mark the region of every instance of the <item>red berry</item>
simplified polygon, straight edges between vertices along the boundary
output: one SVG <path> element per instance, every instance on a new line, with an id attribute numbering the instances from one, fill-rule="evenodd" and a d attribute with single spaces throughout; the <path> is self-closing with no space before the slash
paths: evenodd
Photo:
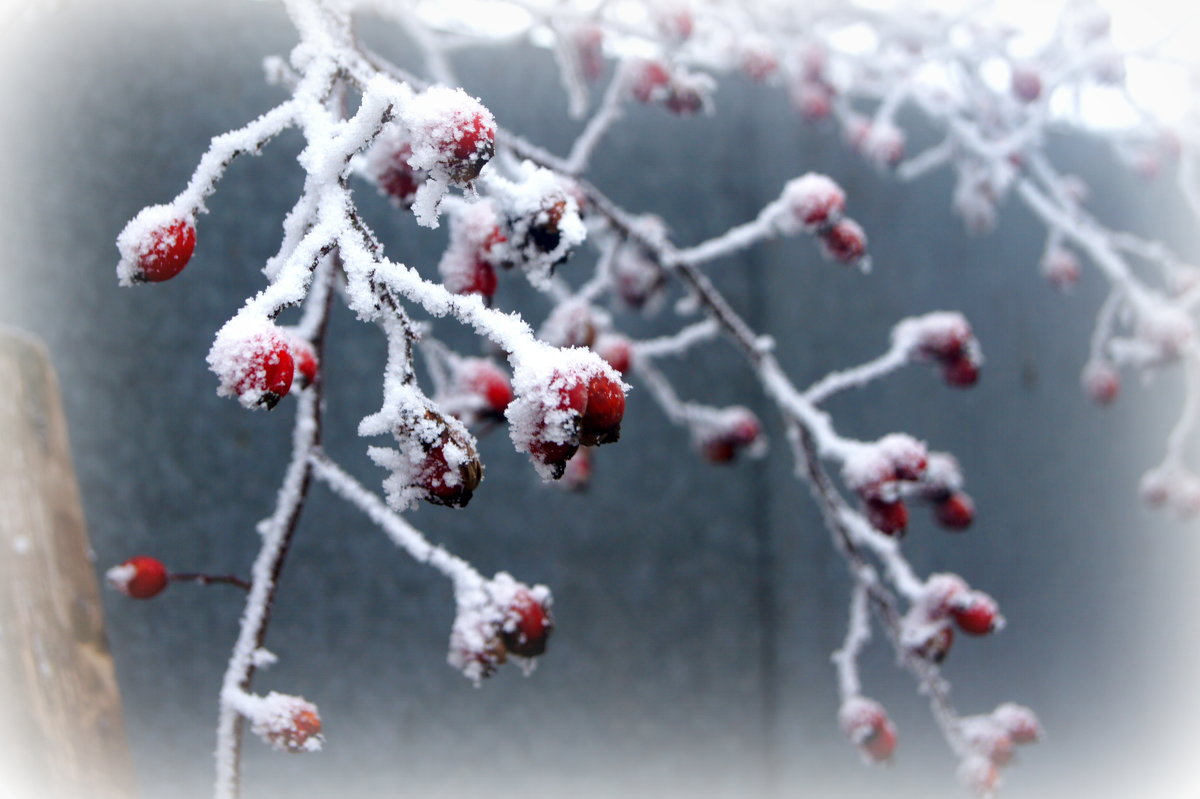
<path id="1" fill-rule="evenodd" d="M 948 529 L 957 531 L 964 530 L 971 526 L 975 513 L 974 505 L 970 497 L 962 492 L 952 492 L 935 503 L 934 510 L 935 516 L 939 524 Z"/>
<path id="2" fill-rule="evenodd" d="M 428 177 L 423 170 L 414 170 L 408 162 L 412 155 L 412 145 L 406 142 L 392 154 L 376 179 L 380 190 L 402 208 L 408 208 L 412 206 L 418 190 Z"/>
<path id="3" fill-rule="evenodd" d="M 873 762 L 886 762 L 893 756 L 897 742 L 896 731 L 883 708 L 875 701 L 859 696 L 846 699 L 839 712 L 839 725 L 844 733 L 859 749 L 866 758 Z"/>
<path id="4" fill-rule="evenodd" d="M 538 656 L 544 653 L 548 639 L 553 629 L 553 622 L 548 606 L 538 601 L 528 589 L 522 587 L 517 590 L 507 610 L 502 632 L 502 640 L 509 653 L 526 658 Z"/>
<path id="5" fill-rule="evenodd" d="M 707 434 L 700 442 L 700 449 L 706 459 L 714 463 L 725 463 L 732 462 L 740 451 L 753 447 L 761 437 L 761 426 L 758 419 L 750 410 L 739 406 L 726 411 L 721 427 Z"/>
<path id="6" fill-rule="evenodd" d="M 450 424 L 433 412 L 427 412 L 425 421 L 443 425 L 443 430 L 440 438 L 427 452 L 416 481 L 426 492 L 426 499 L 433 504 L 451 507 L 466 507 L 482 478 L 483 468 L 471 440 L 460 426 Z"/>
<path id="7" fill-rule="evenodd" d="M 529 451 L 537 461 L 552 468 L 551 476 L 555 479 L 562 477 L 567 463 L 579 448 L 581 420 L 588 403 L 588 384 L 581 379 L 571 379 L 556 371 L 551 375 L 550 385 L 557 386 L 558 400 L 553 410 L 569 412 L 570 419 L 565 428 L 557 430 L 553 436 L 545 428 L 530 441 Z"/>
<path id="8" fill-rule="evenodd" d="M 908 521 L 908 512 L 905 503 L 901 500 L 894 500 L 890 501 L 873 497 L 866 500 L 865 507 L 867 517 L 872 526 L 886 535 L 899 537 L 904 534 Z"/>
<path id="9" fill-rule="evenodd" d="M 307 744 L 309 740 L 320 735 L 322 727 L 322 723 L 314 708 L 301 708 L 291 716 L 291 725 L 269 734 L 271 742 L 290 752 L 298 752 L 307 751 Z"/>
<path id="10" fill-rule="evenodd" d="M 170 578 L 164 564 L 157 559 L 149 556 L 134 556 L 118 566 L 109 570 L 106 575 L 108 581 L 113 587 L 134 598 L 141 599 L 149 599 L 161 593 L 166 587 Z"/>
<path id="11" fill-rule="evenodd" d="M 790 182 L 785 189 L 783 196 L 795 219 L 808 230 L 812 231 L 831 224 L 842 215 L 845 207 L 845 193 L 838 184 L 826 176 L 815 173 L 809 173 Z"/>
<path id="12" fill-rule="evenodd" d="M 318 367 L 315 351 L 311 344 L 306 340 L 297 336 L 292 336 L 290 344 L 291 353 L 294 365 L 295 376 L 299 378 L 301 387 L 306 387 L 314 383 L 317 377 Z"/>
<path id="13" fill-rule="evenodd" d="M 1112 367 L 1102 363 L 1092 363 L 1085 368 L 1082 375 L 1082 381 L 1085 391 L 1093 401 L 1102 406 L 1106 406 L 1112 404 L 1118 396 L 1120 389 L 1120 377 Z"/>
<path id="14" fill-rule="evenodd" d="M 175 276 L 186 266 L 194 251 L 196 240 L 196 231 L 191 222 L 183 219 L 177 219 L 152 231 L 144 242 L 137 248 L 137 262 L 135 279 L 148 282 L 159 282 L 167 280 Z"/>
<path id="15" fill-rule="evenodd" d="M 468 372 L 463 378 L 467 389 L 479 396 L 485 401 L 487 415 L 501 418 L 514 396 L 507 374 L 486 359 L 473 362 L 473 366 L 468 367 Z"/>
<path id="16" fill-rule="evenodd" d="M 842 219 L 835 224 L 819 232 L 819 241 L 825 256 L 840 263 L 851 264 L 857 263 L 866 254 L 866 238 L 863 229 L 855 221 L 848 219 Z"/>
<path id="17" fill-rule="evenodd" d="M 234 391 L 239 397 L 254 392 L 259 394 L 258 403 L 270 409 L 274 408 L 289 391 L 294 377 L 295 367 L 293 359 L 286 345 L 281 342 L 271 342 L 270 347 L 259 347 L 250 363 L 251 367 L 234 386 Z"/>
<path id="18" fill-rule="evenodd" d="M 581 420 L 581 443 L 588 445 L 604 444 L 617 441 L 625 408 L 625 395 L 619 381 L 614 380 L 603 374 L 597 374 L 588 382 L 586 403 Z"/>
<path id="19" fill-rule="evenodd" d="M 671 81 L 670 73 L 665 65 L 657 61 L 644 61 L 636 66 L 631 89 L 633 95 L 640 103 L 647 104 L 654 100 L 660 94 L 660 88 L 664 91 Z"/>
<path id="20" fill-rule="evenodd" d="M 985 635 L 993 632 L 1003 625 L 1003 621 L 995 601 L 987 595 L 977 591 L 972 591 L 964 596 L 960 595 L 951 611 L 955 621 L 963 631 L 973 635 Z"/>
<path id="21" fill-rule="evenodd" d="M 616 334 L 604 334 L 596 343 L 594 350 L 617 371 L 622 374 L 627 373 L 631 365 L 633 353 L 632 342 L 626 337 Z"/>
<path id="22" fill-rule="evenodd" d="M 498 287 L 498 280 L 493 266 L 481 258 L 476 258 L 466 277 L 464 284 L 456 289 L 456 293 L 465 294 L 480 293 L 488 302 L 492 299 Z"/>
<path id="23" fill-rule="evenodd" d="M 979 380 L 979 367 L 971 357 L 965 355 L 949 361 L 944 362 L 942 366 L 942 373 L 944 381 L 950 386 L 962 388 L 971 387 Z"/>

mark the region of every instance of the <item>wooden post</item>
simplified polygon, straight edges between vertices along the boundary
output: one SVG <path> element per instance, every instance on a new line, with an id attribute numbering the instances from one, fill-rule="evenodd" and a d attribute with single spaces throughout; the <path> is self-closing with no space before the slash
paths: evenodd
<path id="1" fill-rule="evenodd" d="M 134 794 L 132 772 L 112 658 L 107 647 L 97 581 L 80 502 L 57 381 L 44 347 L 32 338 L 0 328 L 0 796 L 43 799 L 130 799 Z"/>

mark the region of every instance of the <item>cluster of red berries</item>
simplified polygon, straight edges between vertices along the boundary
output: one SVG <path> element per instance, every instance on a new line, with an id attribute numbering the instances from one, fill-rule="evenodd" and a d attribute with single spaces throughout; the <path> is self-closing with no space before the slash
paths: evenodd
<path id="1" fill-rule="evenodd" d="M 894 754 L 897 743 L 897 737 L 895 728 L 883 707 L 877 701 L 858 695 L 845 698 L 839 710 L 839 726 L 843 733 L 858 749 L 864 761 L 868 763 L 883 763 L 889 761 Z"/>
<path id="2" fill-rule="evenodd" d="M 831 113 L 836 92 L 833 86 L 826 77 L 826 55 L 824 50 L 816 46 L 806 49 L 801 56 L 801 67 L 798 79 L 792 85 L 790 93 L 793 104 L 805 119 L 814 122 L 828 118 Z"/>
<path id="3" fill-rule="evenodd" d="M 781 227 L 786 232 L 798 226 L 803 231 L 816 234 L 823 254 L 831 260 L 849 265 L 859 264 L 865 256 L 867 243 L 865 233 L 858 223 L 844 216 L 846 196 L 838 184 L 824 175 L 809 173 L 791 181 L 786 185 L 782 196 L 785 204 L 790 211 L 790 217 L 781 221 Z"/>
<path id="4" fill-rule="evenodd" d="M 926 328 L 916 346 L 917 357 L 932 361 L 940 367 L 943 379 L 949 386 L 966 388 L 972 386 L 979 380 L 981 356 L 978 344 L 967 321 L 957 314 L 947 314 L 941 320 L 943 324 L 931 325 Z"/>
<path id="5" fill-rule="evenodd" d="M 915 655 L 940 664 L 949 653 L 955 637 L 954 628 L 971 635 L 980 636 L 996 632 L 1004 626 L 1004 620 L 994 599 L 986 593 L 971 589 L 959 576 L 952 574 L 935 574 L 928 578 L 921 596 L 915 601 L 904 618 L 902 636 L 905 644 Z"/>
<path id="6" fill-rule="evenodd" d="M 512 656 L 528 660 L 543 655 L 554 626 L 551 595 L 544 586 L 529 587 L 514 580 L 507 574 L 499 573 L 479 593 L 480 606 L 461 608 L 452 631 L 448 661 L 475 682 L 490 676 Z"/>
<path id="7" fill-rule="evenodd" d="M 657 104 L 678 115 L 690 115 L 704 110 L 708 105 L 708 97 L 712 89 L 711 77 L 701 74 L 692 74 L 677 68 L 672 70 L 664 61 L 646 60 L 636 63 L 633 68 L 630 90 L 633 97 L 642 104 Z"/>
<path id="8" fill-rule="evenodd" d="M 890 434 L 876 442 L 858 456 L 847 460 L 842 471 L 847 485 L 861 498 L 865 515 L 872 527 L 886 535 L 898 537 L 903 535 L 908 525 L 909 513 L 902 496 L 900 484 L 920 481 L 925 474 L 928 461 L 926 447 L 912 437 L 902 434 Z"/>
<path id="9" fill-rule="evenodd" d="M 553 478 L 557 479 L 563 475 L 567 463 L 582 445 L 594 446 L 618 441 L 625 405 L 624 389 L 620 381 L 603 370 L 589 373 L 554 371 L 549 382 L 549 391 L 553 403 L 544 407 L 543 417 L 527 448 L 535 461 L 546 467 Z"/>
<path id="10" fill-rule="evenodd" d="M 1016 746 L 1037 742 L 1043 734 L 1037 716 L 1028 708 L 1014 703 L 1003 703 L 990 714 L 964 718 L 959 721 L 960 732 L 969 750 L 959 767 L 959 779 L 973 792 L 982 796 L 991 796 L 1000 784 L 1000 769 L 1013 761 Z"/>

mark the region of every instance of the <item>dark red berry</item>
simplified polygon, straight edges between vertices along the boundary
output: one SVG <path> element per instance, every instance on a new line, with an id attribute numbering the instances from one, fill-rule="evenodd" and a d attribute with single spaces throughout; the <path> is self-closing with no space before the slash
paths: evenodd
<path id="1" fill-rule="evenodd" d="M 962 492 L 952 492 L 936 502 L 934 506 L 935 517 L 940 525 L 950 530 L 960 531 L 969 528 L 974 520 L 975 510 L 973 502 L 969 496 Z"/>
<path id="2" fill-rule="evenodd" d="M 872 526 L 886 535 L 893 536 L 902 536 L 907 526 L 908 520 L 908 512 L 905 503 L 901 500 L 886 500 L 878 498 L 868 498 L 865 503 L 866 514 Z"/>
<path id="3" fill-rule="evenodd" d="M 966 388 L 975 385 L 979 378 L 979 367 L 972 357 L 965 355 L 946 361 L 942 365 L 942 375 L 945 382 L 951 387 Z"/>
<path id="4" fill-rule="evenodd" d="M 548 607 L 537 601 L 529 590 L 520 587 L 515 594 L 507 610 L 506 619 L 502 634 L 502 640 L 509 653 L 526 658 L 538 656 L 545 652 L 547 641 L 553 629 L 553 622 Z"/>
<path id="5" fill-rule="evenodd" d="M 998 607 L 992 598 L 979 592 L 972 592 L 959 599 L 952 611 L 953 619 L 963 631 L 973 635 L 985 635 L 991 633 L 997 629 L 1001 622 Z"/>
<path id="6" fill-rule="evenodd" d="M 819 234 L 819 240 L 827 257 L 840 263 L 853 264 L 862 259 L 866 253 L 866 239 L 864 231 L 857 223 L 849 219 L 842 219 L 835 224 L 824 229 Z"/>

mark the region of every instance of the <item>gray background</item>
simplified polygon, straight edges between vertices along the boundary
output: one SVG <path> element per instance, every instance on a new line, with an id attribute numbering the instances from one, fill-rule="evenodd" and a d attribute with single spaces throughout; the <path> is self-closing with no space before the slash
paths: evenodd
<path id="1" fill-rule="evenodd" d="M 268 645 L 282 660 L 255 685 L 305 696 L 321 705 L 329 742 L 321 756 L 285 757 L 249 741 L 245 796 L 784 796 L 960 796 L 952 760 L 911 685 L 879 641 L 864 659 L 865 690 L 891 709 L 902 743 L 891 769 L 865 769 L 837 732 L 834 675 L 827 656 L 844 634 L 848 580 L 782 445 L 762 461 L 721 468 L 701 463 L 640 389 L 631 395 L 621 443 L 598 452 L 594 488 L 582 497 L 542 486 L 501 432 L 482 441 L 487 479 L 466 511 L 422 508 L 411 521 L 488 573 L 500 570 L 553 587 L 559 625 L 549 653 L 529 680 L 510 667 L 476 691 L 443 661 L 454 606 L 446 582 L 397 551 L 354 510 L 315 489 L 282 584 Z M 732 78 L 719 86 L 716 117 L 682 120 L 638 106 L 599 150 L 591 177 L 620 203 L 665 216 L 680 243 L 693 243 L 753 215 L 791 177 L 818 168 L 841 182 L 870 238 L 877 269 L 868 278 L 823 262 L 804 237 L 770 243 L 712 268 L 719 285 L 755 326 L 776 335 L 781 361 L 800 385 L 881 352 L 893 322 L 909 314 L 954 307 L 972 319 L 988 360 L 978 388 L 956 393 L 920 367 L 830 403 L 842 432 L 869 439 L 901 428 L 959 456 L 980 511 L 977 526 L 963 537 L 942 533 L 918 509 L 905 548 L 919 573 L 953 569 L 999 599 L 1010 627 L 992 639 L 959 641 L 946 666 L 963 712 L 981 712 L 1008 698 L 1036 707 L 1051 735 L 1006 773 L 1008 797 L 1195 795 L 1198 780 L 1182 776 L 1194 744 L 1197 529 L 1139 509 L 1135 480 L 1158 456 L 1177 407 L 1178 374 L 1163 374 L 1144 390 L 1130 379 L 1116 408 L 1095 410 L 1077 390 L 1091 321 L 1104 289 L 1090 271 L 1074 295 L 1058 296 L 1037 277 L 1041 230 L 1020 207 L 1005 206 L 997 234 L 969 237 L 949 210 L 950 178 L 943 173 L 904 187 L 848 155 L 833 130 L 801 126 L 779 92 Z M 114 236 L 139 207 L 175 196 L 211 136 L 242 124 L 282 98 L 261 79 L 261 57 L 288 52 L 294 35 L 275 3 L 122 2 L 68 2 L 6 28 L 0 89 L 5 115 L 0 238 L 6 245 L 0 320 L 44 336 L 60 373 L 98 569 L 137 553 L 155 553 L 175 568 L 245 573 L 287 457 L 290 404 L 263 415 L 218 398 L 203 360 L 213 333 L 262 282 L 259 266 L 276 249 L 282 217 L 301 185 L 294 133 L 233 166 L 200 222 L 198 255 L 182 276 L 162 286 L 117 289 Z M 235 590 L 178 586 L 146 604 L 106 593 L 106 610 L 140 783 L 145 796 L 204 797 L 209 789 L 217 690 L 241 605 Z M 552 60 L 544 53 L 476 52 L 460 60 L 465 83 L 509 127 L 563 153 L 579 126 L 567 122 Z M 334 314 L 328 370 L 328 449 L 371 487 L 381 480 L 353 430 L 380 399 L 381 337 L 340 310 Z M 1134 185 L 1100 145 L 1060 139 L 1054 150 L 1093 183 L 1098 216 L 1196 250 L 1168 185 Z M 752 378 L 726 344 L 667 367 L 682 395 L 715 404 L 757 401 Z M 431 273 L 445 238 L 395 216 L 361 184 L 358 196 L 392 256 Z M 497 300 L 540 322 L 547 305 L 505 274 Z M 673 330 L 680 322 L 668 309 L 660 318 L 623 320 L 638 335 Z M 371 35 L 404 61 L 404 42 Z M 758 405 L 774 434 L 779 421 Z"/>

